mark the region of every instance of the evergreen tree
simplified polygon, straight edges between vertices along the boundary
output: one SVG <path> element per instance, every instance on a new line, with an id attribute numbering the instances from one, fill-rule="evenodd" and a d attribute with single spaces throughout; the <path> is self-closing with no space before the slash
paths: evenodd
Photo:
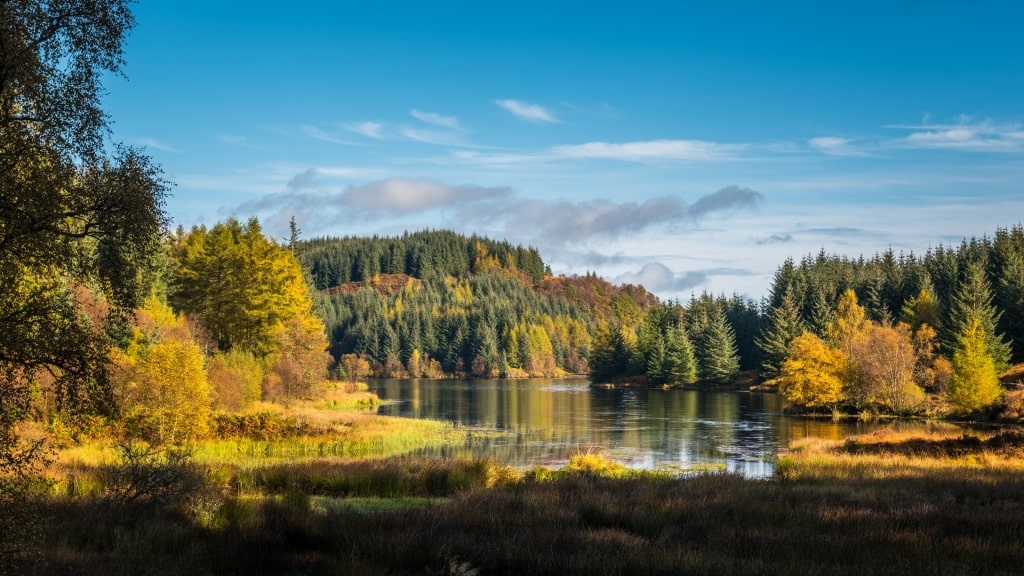
<path id="1" fill-rule="evenodd" d="M 697 379 L 697 365 L 692 344 L 683 326 L 679 325 L 669 329 L 666 337 L 664 359 L 662 371 L 666 381 L 671 384 L 684 385 L 695 383 Z"/>
<path id="2" fill-rule="evenodd" d="M 739 294 L 734 294 L 731 299 L 719 298 L 723 305 L 728 323 L 734 330 L 737 349 L 741 370 L 752 370 L 757 368 L 761 361 L 760 350 L 757 345 L 757 338 L 762 329 L 763 318 L 760 309 L 754 302 L 745 300 Z"/>
<path id="3" fill-rule="evenodd" d="M 791 295 L 787 293 L 782 298 L 779 305 L 771 309 L 768 314 L 767 326 L 757 339 L 757 345 L 761 352 L 763 360 L 760 373 L 763 379 L 769 380 L 777 377 L 784 361 L 789 355 L 791 341 L 805 331 L 805 327 L 795 303 Z"/>
<path id="4" fill-rule="evenodd" d="M 724 312 L 719 306 L 713 305 L 708 308 L 707 321 L 699 333 L 696 348 L 701 380 L 717 383 L 727 383 L 736 377 L 739 371 L 739 359 L 735 342 L 735 336 L 731 327 L 727 323 Z"/>
<path id="5" fill-rule="evenodd" d="M 1022 239 L 1020 248 L 1006 255 L 1000 268 L 996 301 L 1002 313 L 998 326 L 1013 345 L 1013 351 L 1012 360 L 1016 362 L 1024 362 L 1024 241 Z"/>
<path id="6" fill-rule="evenodd" d="M 949 318 L 943 343 L 948 349 L 956 349 L 964 331 L 976 319 L 985 337 L 986 351 L 992 358 L 997 372 L 1005 370 L 1009 365 L 1011 354 L 1011 347 L 996 330 L 1001 314 L 992 303 L 993 297 L 989 282 L 986 276 L 984 267 L 978 262 L 970 262 L 965 268 L 963 277 L 953 298 Z"/>
<path id="7" fill-rule="evenodd" d="M 835 312 L 834 303 L 830 301 L 823 291 L 815 291 L 810 303 L 810 310 L 808 315 L 807 326 L 809 330 L 820 338 L 826 338 L 828 334 L 828 328 L 834 320 L 835 316 Z"/>
<path id="8" fill-rule="evenodd" d="M 661 384 L 666 382 L 669 378 L 666 362 L 666 345 L 665 340 L 660 337 L 653 342 L 646 355 L 646 373 L 649 383 L 654 384 Z"/>

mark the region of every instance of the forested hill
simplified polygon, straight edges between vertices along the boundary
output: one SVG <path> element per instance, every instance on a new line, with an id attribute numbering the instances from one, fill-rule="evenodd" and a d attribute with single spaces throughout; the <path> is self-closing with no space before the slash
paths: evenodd
<path id="1" fill-rule="evenodd" d="M 422 231 L 395 237 L 352 237 L 315 239 L 302 242 L 299 252 L 303 263 L 311 275 L 315 289 L 321 290 L 351 282 L 363 282 L 381 274 L 404 274 L 418 279 L 439 280 L 449 277 L 463 278 L 497 269 L 520 271 L 536 285 L 545 277 L 546 267 L 536 249 L 523 247 L 475 236 L 466 237 L 450 231 Z"/>
<path id="2" fill-rule="evenodd" d="M 588 373 L 591 339 L 600 325 L 636 317 L 656 301 L 642 287 L 612 285 L 596 276 L 552 277 L 536 249 L 448 231 L 423 231 L 395 237 L 355 237 L 316 239 L 297 242 L 294 247 L 318 292 L 317 304 L 324 319 L 334 355 L 349 376 L 438 376 L 442 375 L 499 376 L 553 376 L 569 373 Z"/>

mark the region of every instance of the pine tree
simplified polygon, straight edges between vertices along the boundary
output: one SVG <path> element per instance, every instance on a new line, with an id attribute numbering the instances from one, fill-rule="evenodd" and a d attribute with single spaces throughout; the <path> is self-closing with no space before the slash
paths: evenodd
<path id="1" fill-rule="evenodd" d="M 834 321 L 835 315 L 834 306 L 827 296 L 821 291 L 815 291 L 810 303 L 810 311 L 808 315 L 807 328 L 820 338 L 826 338 L 829 325 Z"/>
<path id="2" fill-rule="evenodd" d="M 1001 266 L 996 299 L 1002 312 L 1002 316 L 998 325 L 1014 347 L 1012 360 L 1018 362 L 1024 361 L 1024 244 L 1018 249 L 1007 256 Z"/>
<path id="3" fill-rule="evenodd" d="M 717 383 L 726 383 L 735 378 L 739 371 L 739 361 L 733 329 L 727 323 L 724 312 L 718 305 L 711 305 L 708 310 L 707 322 L 700 333 L 697 348 L 697 353 L 701 379 L 707 381 Z"/>
<path id="4" fill-rule="evenodd" d="M 761 375 L 766 381 L 777 377 L 784 361 L 789 356 L 791 341 L 805 331 L 805 327 L 795 303 L 791 295 L 786 292 L 778 306 L 771 309 L 768 314 L 768 325 L 756 341 L 757 345 L 761 352 L 763 359 L 761 366 Z"/>
<path id="5" fill-rule="evenodd" d="M 669 375 L 666 369 L 666 345 L 665 340 L 659 337 L 651 344 L 646 356 L 647 360 L 646 375 L 650 384 L 661 384 L 669 380 Z"/>
<path id="6" fill-rule="evenodd" d="M 666 336 L 664 361 L 662 373 L 669 384 L 683 385 L 691 384 L 697 381 L 697 365 L 692 344 L 685 330 L 681 325 L 670 328 Z"/>
<path id="7" fill-rule="evenodd" d="M 967 266 L 953 299 L 948 322 L 942 344 L 953 351 L 958 347 L 961 336 L 973 320 L 977 320 L 985 339 L 987 353 L 991 356 L 997 372 L 1005 370 L 1009 365 L 1011 354 L 1011 347 L 996 330 L 1001 314 L 992 303 L 993 297 L 989 282 L 986 276 L 984 267 L 979 262 L 971 262 Z"/>

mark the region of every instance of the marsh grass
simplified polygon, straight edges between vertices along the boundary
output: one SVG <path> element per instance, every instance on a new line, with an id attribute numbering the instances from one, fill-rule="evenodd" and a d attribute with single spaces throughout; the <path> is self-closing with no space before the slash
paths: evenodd
<path id="1" fill-rule="evenodd" d="M 290 463 L 272 462 L 252 470 L 240 468 L 234 488 L 205 522 L 176 508 L 121 508 L 116 512 L 99 499 L 57 495 L 48 500 L 45 556 L 49 563 L 35 573 L 438 574 L 683 574 L 798 574 L 852 576 L 883 574 L 1019 574 L 1024 560 L 1024 435 L 1019 432 L 904 434 L 889 431 L 838 441 L 804 441 L 780 457 L 778 478 L 753 481 L 722 473 L 680 477 L 666 474 L 626 472 L 599 454 L 583 453 L 563 469 L 518 473 L 488 461 L 343 460 L 335 458 Z"/>

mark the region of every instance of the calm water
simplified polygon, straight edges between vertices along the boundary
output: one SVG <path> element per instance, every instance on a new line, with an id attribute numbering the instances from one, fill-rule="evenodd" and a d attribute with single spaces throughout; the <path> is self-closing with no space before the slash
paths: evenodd
<path id="1" fill-rule="evenodd" d="M 489 456 L 516 466 L 545 465 L 558 468 L 577 452 L 596 449 L 630 466 L 640 468 L 672 468 L 706 464 L 724 465 L 727 470 L 751 477 L 767 477 L 773 473 L 773 456 L 792 441 L 809 436 L 834 439 L 869 431 L 879 425 L 791 418 L 782 414 L 782 400 L 777 394 L 646 389 L 592 389 L 586 380 L 385 380 L 370 380 L 370 388 L 388 403 L 378 408 L 381 414 L 448 421 L 467 427 L 512 432 L 499 438 L 480 436 L 464 447 L 437 449 L 420 455 L 455 456 Z"/>

